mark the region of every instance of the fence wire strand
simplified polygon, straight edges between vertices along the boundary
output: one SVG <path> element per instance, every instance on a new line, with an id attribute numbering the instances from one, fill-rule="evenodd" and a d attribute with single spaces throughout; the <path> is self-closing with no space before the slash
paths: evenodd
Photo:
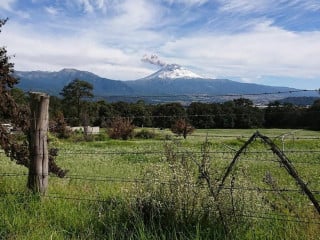
<path id="1" fill-rule="evenodd" d="M 236 212 L 232 213 L 223 213 L 227 215 L 234 217 L 239 217 L 259 219 L 267 220 L 278 221 L 290 222 L 300 224 L 313 224 L 320 225 L 320 221 L 312 221 L 315 220 L 319 220 L 319 218 L 306 218 L 289 215 L 279 213 L 255 212 L 248 212 L 244 213 L 240 212 Z M 42 196 L 49 199 L 69 200 L 76 201 L 92 202 L 101 203 L 106 203 L 110 202 L 106 199 L 98 198 L 86 198 L 82 196 L 74 195 L 70 195 L 66 194 L 62 195 L 54 193 Z M 4 196 L 11 195 L 19 197 L 30 198 L 30 194 L 26 193 L 10 192 L 0 192 L 0 196 Z M 132 200 L 136 201 L 139 198 L 131 198 L 127 200 Z M 208 214 L 207 210 L 199 210 L 202 212 Z M 191 209 L 179 209 L 187 211 Z M 162 206 L 163 209 L 166 206 Z"/>

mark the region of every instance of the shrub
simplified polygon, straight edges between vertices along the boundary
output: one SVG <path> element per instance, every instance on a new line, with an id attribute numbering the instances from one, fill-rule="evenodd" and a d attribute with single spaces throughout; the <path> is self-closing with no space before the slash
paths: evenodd
<path id="1" fill-rule="evenodd" d="M 156 134 L 154 132 L 147 130 L 144 129 L 140 131 L 135 134 L 136 139 L 137 138 L 144 139 L 151 139 L 155 138 Z"/>
<path id="2" fill-rule="evenodd" d="M 213 194 L 219 183 L 218 177 L 210 167 L 211 162 L 208 154 L 210 150 L 210 145 L 207 141 L 201 147 L 201 156 L 199 157 L 188 152 L 181 152 L 181 147 L 180 142 L 167 142 L 164 147 L 165 153 L 164 161 L 160 168 L 153 166 L 147 169 L 144 175 L 145 180 L 143 185 L 139 185 L 134 189 L 132 210 L 142 223 L 145 230 L 151 231 L 158 236 L 163 236 L 163 239 L 235 239 L 236 236 L 243 236 L 250 222 L 246 219 L 241 217 L 243 206 L 243 197 L 228 191 L 222 193 L 220 198 Z M 209 183 L 208 185 L 202 175 L 205 170 L 211 177 L 207 179 Z M 239 237 L 238 239 L 243 239 L 243 237 Z"/>
<path id="3" fill-rule="evenodd" d="M 171 130 L 174 133 L 179 135 L 180 137 L 181 135 L 185 138 L 183 139 L 186 139 L 187 135 L 192 133 L 194 131 L 194 127 L 190 124 L 184 119 L 179 119 L 172 125 Z"/>
<path id="4" fill-rule="evenodd" d="M 133 137 L 133 132 L 135 127 L 132 123 L 132 120 L 128 119 L 129 118 L 116 117 L 111 123 L 111 127 L 107 130 L 108 132 L 109 137 L 113 139 L 121 139 L 126 140 Z"/>
<path id="5" fill-rule="evenodd" d="M 71 134 L 71 132 L 69 128 L 68 130 L 67 124 L 64 118 L 64 116 L 62 112 L 59 112 L 55 118 L 55 119 L 50 121 L 49 124 L 49 126 L 50 132 L 54 133 L 58 138 L 69 138 Z"/>

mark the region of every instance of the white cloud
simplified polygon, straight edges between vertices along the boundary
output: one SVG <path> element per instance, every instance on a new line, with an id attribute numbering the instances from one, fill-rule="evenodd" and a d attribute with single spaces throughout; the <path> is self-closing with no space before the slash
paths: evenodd
<path id="1" fill-rule="evenodd" d="M 0 8 L 4 9 L 8 11 L 11 11 L 12 10 L 12 6 L 15 2 L 17 0 L 1 0 L 0 3 Z"/>
<path id="2" fill-rule="evenodd" d="M 59 14 L 59 18 L 48 18 L 48 22 L 32 24 L 31 19 L 27 24 L 14 22 L 19 20 L 13 19 L 8 22 L 1 37 L 0 46 L 6 45 L 9 52 L 17 56 L 12 60 L 16 63 L 16 70 L 57 70 L 68 67 L 91 71 L 105 77 L 116 79 L 133 79 L 144 77 L 153 71 L 140 61 L 142 54 L 155 52 L 167 62 L 181 64 L 197 73 L 211 77 L 233 77 L 247 81 L 262 81 L 260 76 L 307 77 L 320 77 L 319 71 L 320 67 L 320 32 L 291 32 L 275 26 L 275 21 L 266 17 L 245 19 L 241 22 L 231 23 L 232 27 L 230 31 L 221 28 L 222 21 L 230 21 L 227 16 L 221 21 L 220 17 L 241 13 L 263 12 L 271 8 L 272 2 L 276 8 L 280 4 L 288 4 L 292 7 L 296 7 L 317 9 L 316 5 L 312 5 L 313 0 L 296 0 L 289 1 L 283 0 L 276 4 L 277 0 L 213 0 L 222 3 L 215 19 L 218 31 L 211 32 L 209 28 L 200 29 L 203 25 L 199 25 L 199 30 L 191 30 L 184 28 L 188 24 L 186 19 L 189 15 L 172 15 L 173 10 L 166 8 L 162 1 L 173 2 L 172 0 L 67 0 L 60 5 L 51 5 L 43 9 L 52 15 Z M 174 2 L 190 6 L 200 6 L 211 1 L 201 0 L 178 0 Z M 60 13 L 69 11 L 74 6 L 74 11 L 69 15 L 79 14 L 74 19 Z M 192 16 L 196 20 L 189 20 L 192 24 L 203 16 L 199 16 L 200 12 L 195 11 Z M 96 11 L 101 11 L 106 14 L 95 14 Z M 82 14 L 78 13 L 81 8 Z"/>
<path id="3" fill-rule="evenodd" d="M 177 56 L 174 62 L 179 62 L 185 65 L 192 65 L 197 66 L 210 75 L 225 76 L 230 76 L 246 78 L 255 78 L 262 75 L 292 77 L 305 77 L 309 78 L 320 77 L 320 41 L 320 32 L 311 32 L 295 33 L 265 24 L 261 24 L 256 26 L 252 31 L 243 33 L 229 35 L 225 34 L 215 35 L 206 35 L 191 37 L 185 37 L 175 41 L 167 43 L 162 49 L 162 53 L 173 56 Z"/>
<path id="4" fill-rule="evenodd" d="M 95 3 L 96 8 L 102 11 L 102 12 L 106 12 L 108 3 L 108 1 L 104 0 L 96 0 Z"/>
<path id="5" fill-rule="evenodd" d="M 112 25 L 108 26 L 102 26 L 95 35 L 89 31 L 79 32 L 74 35 L 61 37 L 41 33 L 27 26 L 20 26 L 9 21 L 8 26 L 1 37 L 7 48 L 10 54 L 16 56 L 13 60 L 16 64 L 16 70 L 57 70 L 68 67 L 91 71 L 102 76 L 114 79 L 129 80 L 144 77 L 153 71 L 139 61 L 145 52 L 156 52 L 168 62 L 174 62 L 189 67 L 197 73 L 210 77 L 232 77 L 242 79 L 260 81 L 260 76 L 275 76 L 305 78 L 311 78 L 320 77 L 320 32 L 291 32 L 277 27 L 271 26 L 271 22 L 264 22 L 256 25 L 251 31 L 234 34 L 221 33 L 217 34 L 204 33 L 191 36 L 169 39 L 164 35 L 150 31 L 146 31 L 140 35 L 143 30 L 132 30 L 130 25 L 122 27 L 123 35 L 118 35 L 111 29 Z M 104 29 L 108 36 L 99 30 Z M 123 38 L 128 33 L 127 39 Z"/>
<path id="6" fill-rule="evenodd" d="M 50 7 L 45 7 L 45 11 L 49 14 L 55 16 L 59 13 L 59 10 L 56 8 L 49 6 Z"/>
<path id="7" fill-rule="evenodd" d="M 311 11 L 320 11 L 320 2 L 317 0 L 289 0 L 291 1 L 285 0 L 246 0 L 216 0 L 221 4 L 220 11 L 224 12 L 235 13 L 249 14 L 256 13 L 266 13 L 284 11 L 288 11 L 288 8 L 295 8 L 300 10 L 300 12 L 304 10 Z"/>
<path id="8" fill-rule="evenodd" d="M 70 8 L 68 9 L 72 9 L 75 5 L 78 9 L 80 9 L 86 13 L 93 13 L 96 11 L 101 11 L 104 13 L 106 12 L 109 2 L 111 3 L 112 0 L 67 0 L 64 4 Z"/>
<path id="9" fill-rule="evenodd" d="M 116 6 L 116 10 L 118 13 L 112 20 L 108 20 L 107 24 L 115 28 L 121 27 L 119 30 L 127 30 L 129 29 L 134 30 L 151 27 L 155 24 L 160 20 L 161 12 L 160 6 L 155 4 L 151 4 L 150 1 L 142 0 L 136 0 L 134 1 L 130 0 L 122 1 L 122 2 Z"/>
<path id="10" fill-rule="evenodd" d="M 171 4 L 175 3 L 187 5 L 187 6 L 198 5 L 198 6 L 203 4 L 209 2 L 209 0 L 165 0 L 163 1 L 167 2 Z"/>
<path id="11" fill-rule="evenodd" d="M 94 10 L 93 4 L 92 6 L 90 0 L 80 0 L 80 4 L 83 5 L 85 12 L 92 13 Z"/>
<path id="12" fill-rule="evenodd" d="M 306 1 L 301 1 L 301 5 L 306 9 L 312 11 L 320 11 L 320 2 L 317 0 L 304 0 Z"/>
<path id="13" fill-rule="evenodd" d="M 260 12 L 268 8 L 273 5 L 274 0 L 253 0 L 255 1 L 249 0 L 218 0 L 219 3 L 220 1 L 221 6 L 220 10 L 223 11 L 228 12 L 245 13 Z"/>
<path id="14" fill-rule="evenodd" d="M 67 67 L 75 68 L 92 71 L 106 77 L 117 79 L 134 79 L 142 77 L 153 72 L 140 61 L 142 55 L 146 52 L 154 52 L 154 48 L 159 46 L 167 37 L 149 28 L 151 28 L 158 24 L 161 14 L 161 9 L 158 5 L 152 4 L 146 0 L 126 0 L 122 1 L 115 1 L 108 7 L 112 7 L 113 13 L 103 18 L 94 18 L 90 20 L 78 18 L 76 22 L 62 16 L 55 21 L 40 25 L 24 24 L 14 21 L 9 21 L 3 34 L 0 45 L 6 45 L 10 54 L 17 55 L 13 60 L 16 64 L 15 68 L 18 70 L 57 70 Z M 92 6 L 101 8 L 106 7 L 107 1 L 100 1 L 87 1 Z M 44 10 L 53 15 L 59 13 L 61 5 L 56 5 L 57 8 L 48 7 Z M 70 7 L 74 4 L 76 0 L 70 0 L 66 3 Z M 77 0 L 77 5 L 84 1 Z"/>
<path id="15" fill-rule="evenodd" d="M 1 0 L 0 3 L 0 13 L 1 15 L 1 10 L 4 10 L 9 12 L 14 15 L 23 19 L 28 19 L 30 18 L 30 14 L 28 12 L 15 9 L 14 8 L 15 3 L 16 5 L 16 0 Z M 7 14 L 8 13 L 5 13 L 5 17 Z"/>
<path id="16" fill-rule="evenodd" d="M 44 35 L 29 28 L 16 25 L 12 23 L 8 23 L 11 25 L 6 28 L 2 38 L 10 55 L 15 55 L 15 58 L 12 59 L 15 64 L 15 70 L 35 70 L 56 71 L 65 68 L 74 68 L 92 71 L 102 76 L 117 79 L 133 79 L 145 76 L 145 74 L 151 71 L 142 66 L 140 60 L 142 52 L 135 54 L 129 54 L 117 47 L 110 47 L 102 45 L 95 39 L 84 36 L 63 37 L 55 36 L 55 37 Z"/>

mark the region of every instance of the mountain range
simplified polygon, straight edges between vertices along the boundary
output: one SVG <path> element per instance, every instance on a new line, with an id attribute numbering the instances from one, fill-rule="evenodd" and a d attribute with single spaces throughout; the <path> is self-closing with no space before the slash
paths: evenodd
<path id="1" fill-rule="evenodd" d="M 271 101 L 281 99 L 287 97 L 315 97 L 319 96 L 316 92 L 302 91 L 292 88 L 271 86 L 233 81 L 226 79 L 213 79 L 205 78 L 190 71 L 176 64 L 170 64 L 164 66 L 158 71 L 144 78 L 136 80 L 124 81 L 114 80 L 100 77 L 90 72 L 73 69 L 64 69 L 57 72 L 35 71 L 16 71 L 15 74 L 19 79 L 18 87 L 26 91 L 40 91 L 49 93 L 51 95 L 59 95 L 63 87 L 75 79 L 80 79 L 91 83 L 94 87 L 94 95 L 112 101 L 124 100 L 125 101 L 134 101 L 141 98 L 149 102 L 158 102 L 179 101 L 188 103 L 192 101 L 223 101 L 244 95 L 244 97 L 252 99 L 254 102 L 262 104 Z M 282 94 L 277 93 L 282 92 Z"/>

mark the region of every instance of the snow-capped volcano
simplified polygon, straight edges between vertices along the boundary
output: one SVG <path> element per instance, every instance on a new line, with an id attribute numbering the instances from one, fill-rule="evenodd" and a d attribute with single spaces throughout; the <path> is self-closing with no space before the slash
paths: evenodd
<path id="1" fill-rule="evenodd" d="M 188 70 L 177 64 L 170 64 L 166 65 L 161 69 L 153 74 L 143 79 L 152 79 L 156 78 L 165 79 L 172 79 L 185 78 L 189 79 L 194 78 L 203 78 L 203 77 L 199 75 L 192 72 L 193 71 Z"/>

